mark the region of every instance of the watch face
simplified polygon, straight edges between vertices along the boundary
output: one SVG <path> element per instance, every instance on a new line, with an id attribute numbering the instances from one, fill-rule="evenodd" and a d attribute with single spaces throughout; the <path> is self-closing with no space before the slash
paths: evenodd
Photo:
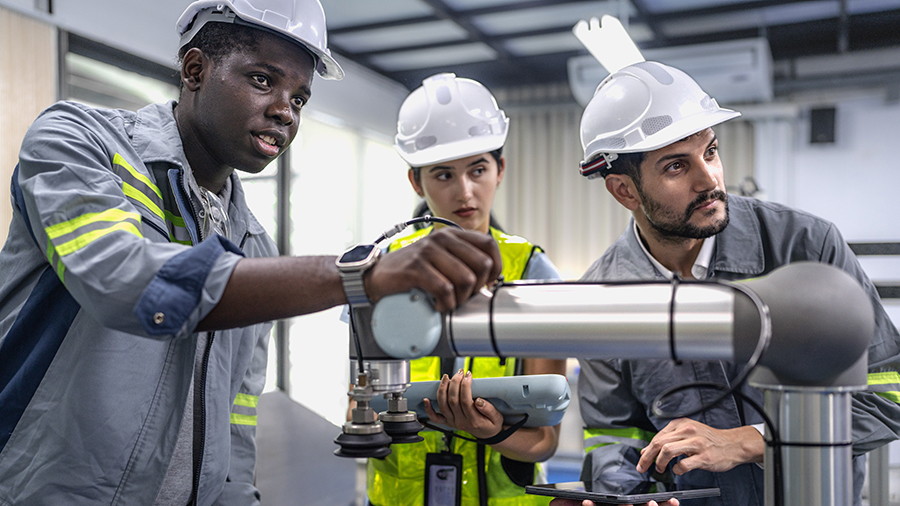
<path id="1" fill-rule="evenodd" d="M 344 254 L 341 258 L 341 263 L 354 262 L 358 262 L 364 260 L 369 254 L 374 246 L 372 245 L 358 245 L 353 248 L 344 253 Z"/>

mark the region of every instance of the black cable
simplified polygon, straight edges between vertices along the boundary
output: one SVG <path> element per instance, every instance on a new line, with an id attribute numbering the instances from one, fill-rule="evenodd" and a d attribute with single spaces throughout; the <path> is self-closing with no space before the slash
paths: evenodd
<path id="1" fill-rule="evenodd" d="M 773 451 L 773 459 L 774 491 L 774 498 L 775 506 L 783 506 L 783 485 L 782 468 L 781 447 L 787 445 L 781 441 L 778 429 L 762 407 L 755 401 L 738 390 L 733 393 L 739 400 L 748 404 L 762 417 L 771 434 L 771 440 L 766 440 L 766 445 L 772 447 Z M 717 385 L 721 388 L 723 385 Z"/>
<path id="2" fill-rule="evenodd" d="M 730 386 L 709 382 L 694 382 L 670 387 L 656 396 L 651 406 L 651 410 L 654 416 L 665 419 L 686 418 L 707 410 L 720 402 L 726 397 L 730 395 L 746 402 L 758 412 L 764 420 L 772 434 L 772 441 L 766 444 L 773 447 L 773 473 L 775 477 L 775 506 L 782 506 L 783 494 L 781 451 L 782 444 L 779 437 L 777 429 L 765 412 L 757 403 L 745 395 L 739 390 L 749 375 L 758 364 L 761 357 L 767 348 L 771 339 L 771 323 L 768 306 L 761 300 L 755 292 L 744 286 L 737 284 L 725 285 L 748 296 L 756 307 L 760 318 L 760 333 L 756 347 L 746 365 L 737 376 Z M 666 412 L 661 409 L 663 399 L 677 392 L 693 388 L 709 388 L 719 390 L 723 393 L 707 404 L 703 404 L 698 408 L 680 413 L 676 412 Z M 674 332 L 672 320 L 674 319 L 674 305 L 670 314 L 670 342 L 674 347 Z M 674 287 L 672 305 L 674 303 Z"/>
<path id="3" fill-rule="evenodd" d="M 452 221 L 443 218 L 426 215 L 426 216 L 414 218 L 398 223 L 381 234 L 372 244 L 377 244 L 399 233 L 409 226 L 419 223 L 427 223 L 434 222 L 457 228 L 463 231 L 463 227 Z"/>
<path id="4" fill-rule="evenodd" d="M 492 348 L 497 357 L 499 357 L 501 364 L 505 364 L 505 359 L 500 352 L 497 346 L 493 322 L 494 324 L 494 302 L 496 298 L 495 296 L 498 289 L 504 285 L 502 279 L 491 293 L 491 296 L 489 302 L 489 310 L 488 321 L 490 340 Z"/>
<path id="5" fill-rule="evenodd" d="M 672 282 L 672 290 L 669 303 L 669 344 L 671 357 L 676 365 L 681 365 L 682 362 L 678 359 L 675 350 L 675 305 L 677 289 L 680 281 L 680 277 L 677 273 L 673 273 Z"/>
<path id="6" fill-rule="evenodd" d="M 349 317 L 352 336 L 355 346 L 358 358 L 358 362 L 357 379 L 364 371 L 363 356 L 358 334 L 357 335 L 354 314 L 352 308 L 348 307 L 348 313 Z"/>
<path id="7" fill-rule="evenodd" d="M 731 387 L 725 389 L 723 393 L 712 401 L 696 409 L 680 413 L 663 411 L 661 407 L 663 399 L 676 392 L 694 387 L 700 383 L 689 383 L 668 388 L 656 396 L 651 407 L 653 414 L 659 418 L 670 419 L 690 417 L 708 409 L 730 395 L 737 391 L 758 363 L 762 355 L 768 347 L 771 337 L 771 322 L 767 305 L 750 289 L 738 284 L 724 285 L 741 292 L 748 296 L 757 308 L 760 319 L 760 333 L 756 348 L 745 366 L 732 383 Z M 719 388 L 722 385 L 716 384 Z"/>
<path id="8" fill-rule="evenodd" d="M 383 233 L 372 244 L 374 245 L 395 235 L 411 225 L 424 222 L 434 222 L 441 223 L 445 225 L 463 229 L 461 226 L 449 220 L 443 218 L 427 215 L 423 217 L 413 218 L 397 224 Z M 352 332 L 358 357 L 358 375 L 364 371 L 363 358 L 361 347 L 356 329 L 355 321 L 352 309 L 348 308 L 349 319 Z"/>
<path id="9" fill-rule="evenodd" d="M 509 427 L 501 430 L 498 434 L 489 438 L 470 438 L 460 435 L 452 430 L 449 430 L 433 424 L 427 421 L 419 421 L 427 428 L 447 434 L 468 441 L 486 445 L 490 445 L 497 444 L 504 441 L 524 425 L 527 421 L 529 417 L 525 412 L 522 419 Z"/>

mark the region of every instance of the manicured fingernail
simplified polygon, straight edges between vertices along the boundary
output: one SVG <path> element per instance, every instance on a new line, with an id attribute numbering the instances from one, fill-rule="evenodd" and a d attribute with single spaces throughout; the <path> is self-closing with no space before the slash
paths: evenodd
<path id="1" fill-rule="evenodd" d="M 465 378 L 470 378 L 472 375 L 471 371 L 467 371 L 465 375 L 467 377 Z"/>
<path id="2" fill-rule="evenodd" d="M 483 407 L 485 403 L 486 402 L 482 399 L 480 398 L 476 400 L 475 404 L 479 407 Z"/>

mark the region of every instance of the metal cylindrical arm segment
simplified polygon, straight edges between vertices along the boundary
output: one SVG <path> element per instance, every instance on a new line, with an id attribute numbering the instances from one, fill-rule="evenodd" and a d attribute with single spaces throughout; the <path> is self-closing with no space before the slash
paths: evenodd
<path id="1" fill-rule="evenodd" d="M 680 284 L 675 292 L 675 303 L 671 303 L 674 286 L 666 282 L 616 284 L 560 283 L 518 283 L 500 286 L 492 296 L 488 293 L 478 294 L 464 306 L 453 312 L 448 320 L 453 349 L 460 355 L 564 358 L 573 357 L 661 358 L 671 356 L 670 334 L 674 332 L 676 357 L 686 359 L 733 359 L 734 292 L 727 287 L 714 284 Z"/>

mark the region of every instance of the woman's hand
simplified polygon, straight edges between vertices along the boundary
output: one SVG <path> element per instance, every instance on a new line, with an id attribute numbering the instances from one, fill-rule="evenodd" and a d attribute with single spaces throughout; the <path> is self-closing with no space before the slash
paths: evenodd
<path id="1" fill-rule="evenodd" d="M 497 435 L 503 428 L 503 415 L 490 403 L 483 399 L 473 399 L 471 387 L 473 379 L 470 372 L 463 373 L 461 369 L 451 378 L 445 374 L 442 378 L 437 393 L 437 406 L 440 413 L 436 412 L 432 399 L 425 399 L 425 409 L 430 419 L 436 423 L 464 431 L 479 439 L 486 439 Z"/>

